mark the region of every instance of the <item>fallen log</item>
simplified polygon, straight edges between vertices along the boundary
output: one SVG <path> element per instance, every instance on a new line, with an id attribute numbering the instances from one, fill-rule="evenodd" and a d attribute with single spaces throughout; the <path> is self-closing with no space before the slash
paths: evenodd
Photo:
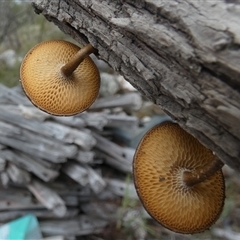
<path id="1" fill-rule="evenodd" d="M 240 24 L 240 9 L 238 1 L 225 1 L 221 0 L 207 1 L 173 1 L 151 0 L 102 1 L 94 0 L 90 1 L 80 0 L 58 0 L 53 3 L 45 0 L 32 1 L 35 11 L 44 15 L 48 20 L 53 22 L 64 32 L 83 45 L 90 43 L 98 50 L 97 57 L 104 60 L 115 70 L 121 73 L 138 91 L 160 107 L 186 130 L 197 138 L 207 147 L 214 151 L 219 158 L 234 169 L 240 172 L 240 130 L 239 126 L 240 114 Z"/>

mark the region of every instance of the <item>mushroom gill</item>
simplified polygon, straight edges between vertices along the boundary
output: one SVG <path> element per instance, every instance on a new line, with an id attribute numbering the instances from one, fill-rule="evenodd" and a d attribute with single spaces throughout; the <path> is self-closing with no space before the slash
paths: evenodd
<path id="1" fill-rule="evenodd" d="M 213 175 L 202 181 L 193 185 L 188 185 L 184 177 L 185 172 L 194 172 L 204 168 L 215 159 L 215 155 L 196 139 L 181 128 L 175 123 L 168 122 L 156 126 L 146 133 L 137 148 L 134 158 L 133 165 L 134 182 L 139 197 L 148 213 L 158 222 L 167 228 L 178 233 L 190 234 L 202 232 L 210 227 L 217 220 L 221 213 L 224 204 L 225 192 L 224 178 L 221 170 L 216 171 Z"/>
<path id="2" fill-rule="evenodd" d="M 100 76 L 97 67 L 88 55 L 95 50 L 89 45 L 82 49 L 70 42 L 59 40 L 52 40 L 50 41 L 42 42 L 31 49 L 24 58 L 20 70 L 20 79 L 24 91 L 33 104 L 42 110 L 54 115 L 65 116 L 73 115 L 81 112 L 87 109 L 95 100 L 97 98 L 100 86 Z"/>

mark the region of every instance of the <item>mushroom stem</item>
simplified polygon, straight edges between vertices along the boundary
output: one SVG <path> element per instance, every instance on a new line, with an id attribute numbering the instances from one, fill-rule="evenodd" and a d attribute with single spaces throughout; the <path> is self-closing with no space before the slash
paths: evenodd
<path id="1" fill-rule="evenodd" d="M 84 59 L 92 53 L 96 52 L 96 50 L 91 44 L 87 44 L 86 46 L 82 48 L 71 58 L 69 62 L 64 65 L 61 69 L 62 74 L 66 76 L 66 77 L 70 77 L 75 70 L 80 64 Z"/>
<path id="2" fill-rule="evenodd" d="M 188 171 L 185 171 L 183 174 L 183 180 L 185 184 L 189 187 L 191 187 L 195 185 L 204 181 L 213 175 L 218 171 L 224 166 L 224 164 L 223 162 L 218 159 L 220 158 L 215 157 L 215 158 L 212 162 L 208 164 L 203 168 L 196 170 L 192 172 Z"/>

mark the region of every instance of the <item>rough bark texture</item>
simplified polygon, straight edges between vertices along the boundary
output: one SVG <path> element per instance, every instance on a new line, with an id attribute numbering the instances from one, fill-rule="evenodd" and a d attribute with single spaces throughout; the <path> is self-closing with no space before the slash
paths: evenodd
<path id="1" fill-rule="evenodd" d="M 37 13 L 42 13 L 48 20 L 52 21 L 64 32 L 70 35 L 81 44 L 91 43 L 98 51 L 98 57 L 108 63 L 115 70 L 119 72 L 135 87 L 144 95 L 159 106 L 185 129 L 197 138 L 205 145 L 216 153 L 221 160 L 236 170 L 240 172 L 240 4 L 238 0 L 233 1 L 221 0 L 201 0 L 196 1 L 188 0 L 165 1 L 157 0 L 76 0 L 34 0 L 33 5 Z"/>

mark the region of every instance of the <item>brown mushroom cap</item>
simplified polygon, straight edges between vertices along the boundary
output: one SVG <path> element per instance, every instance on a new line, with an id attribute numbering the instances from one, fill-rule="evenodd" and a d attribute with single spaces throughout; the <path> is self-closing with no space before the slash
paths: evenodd
<path id="1" fill-rule="evenodd" d="M 219 217 L 224 204 L 225 192 L 224 178 L 221 170 L 216 172 L 213 176 L 202 182 L 191 187 L 186 186 L 181 178 L 184 171 L 194 171 L 194 169 L 201 168 L 214 159 L 214 155 L 210 150 L 203 146 L 200 142 L 185 131 L 176 124 L 168 122 L 156 126 L 147 133 L 140 142 L 135 154 L 133 163 L 134 181 L 137 192 L 147 212 L 157 221 L 165 227 L 176 232 L 187 234 L 199 233 L 209 228 Z"/>
<path id="2" fill-rule="evenodd" d="M 48 41 L 38 44 L 29 51 L 23 60 L 20 70 L 20 77 L 23 89 L 28 97 L 32 102 L 35 105 L 42 110 L 54 115 L 62 115 L 67 116 L 79 113 L 85 110 L 94 102 L 98 95 L 100 84 L 100 78 L 98 69 L 90 57 L 86 57 L 69 78 L 64 76 L 61 71 L 61 67 L 67 63 L 79 50 L 80 48 L 74 44 L 66 41 L 58 40 L 54 40 L 52 41 Z"/>

